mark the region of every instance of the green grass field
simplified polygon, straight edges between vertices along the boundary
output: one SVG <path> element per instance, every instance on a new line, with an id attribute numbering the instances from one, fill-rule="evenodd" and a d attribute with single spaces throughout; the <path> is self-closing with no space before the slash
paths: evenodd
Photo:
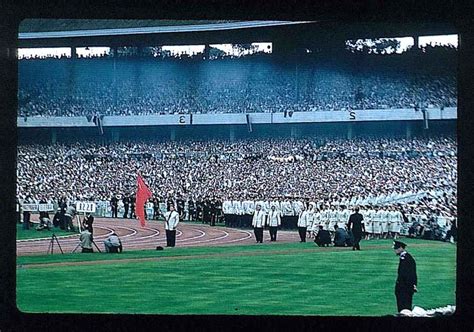
<path id="1" fill-rule="evenodd" d="M 312 243 L 281 243 L 258 245 L 181 248 L 166 249 L 162 251 L 145 250 L 124 252 L 120 254 L 75 254 L 17 257 L 17 306 L 24 312 L 183 314 L 305 315 L 349 315 L 376 316 L 396 313 L 396 304 L 393 292 L 397 271 L 398 259 L 391 248 L 391 240 L 362 241 L 362 251 L 354 252 L 345 248 L 318 248 Z M 427 309 L 455 303 L 455 267 L 456 247 L 448 243 L 407 239 L 408 249 L 417 260 L 418 284 L 419 291 L 414 297 L 414 304 Z"/>
<path id="2" fill-rule="evenodd" d="M 53 230 L 46 230 L 38 231 L 34 228 L 38 225 L 31 226 L 29 230 L 24 230 L 22 224 L 17 224 L 16 229 L 17 227 L 16 240 L 32 239 L 47 238 L 51 238 L 52 234 L 54 233 L 58 238 L 61 237 L 77 234 L 77 232 L 75 233 L 62 230 L 59 228 L 54 228 L 54 232 Z"/>

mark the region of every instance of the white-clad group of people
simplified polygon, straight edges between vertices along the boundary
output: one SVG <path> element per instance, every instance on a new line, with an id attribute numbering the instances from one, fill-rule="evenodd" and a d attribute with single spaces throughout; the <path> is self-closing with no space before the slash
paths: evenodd
<path id="1" fill-rule="evenodd" d="M 288 201 L 278 202 L 259 201 L 255 202 L 251 201 L 245 201 L 241 203 L 242 208 L 241 212 L 248 212 L 252 214 L 251 224 L 254 229 L 256 240 L 259 244 L 263 242 L 263 229 L 268 226 L 270 234 L 271 241 L 276 241 L 277 230 L 282 224 L 282 219 L 289 218 L 293 218 L 302 242 L 306 242 L 306 234 L 310 237 L 316 236 L 317 232 L 321 229 L 327 230 L 332 233 L 335 231 L 335 227 L 346 229 L 349 221 L 350 215 L 355 212 L 356 205 L 350 208 L 346 206 L 326 206 L 328 205 L 320 206 L 313 202 L 307 204 L 302 201 L 298 201 L 292 202 Z M 365 238 L 397 238 L 399 235 L 405 221 L 403 214 L 395 205 L 389 205 L 387 206 L 365 206 L 359 207 L 359 212 L 363 218 L 363 223 L 365 227 Z M 234 214 L 236 210 L 231 208 L 232 204 L 238 202 L 224 201 L 223 208 L 225 219 L 235 220 L 235 218 L 244 217 L 243 213 L 238 215 Z M 237 226 L 243 226 L 240 222 Z"/>

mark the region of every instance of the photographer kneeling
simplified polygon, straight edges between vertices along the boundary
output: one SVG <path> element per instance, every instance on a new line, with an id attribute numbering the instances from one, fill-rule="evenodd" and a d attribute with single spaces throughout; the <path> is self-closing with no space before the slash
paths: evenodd
<path id="1" fill-rule="evenodd" d="M 114 232 L 113 234 L 109 236 L 106 240 L 104 240 L 105 251 L 108 253 L 115 253 L 120 252 L 121 254 L 123 247 L 122 249 L 122 244 L 120 239 L 116 233 Z"/>
<path id="2" fill-rule="evenodd" d="M 92 245 L 92 234 L 86 229 L 80 233 L 80 244 L 82 249 L 82 253 L 91 253 L 93 252 Z"/>

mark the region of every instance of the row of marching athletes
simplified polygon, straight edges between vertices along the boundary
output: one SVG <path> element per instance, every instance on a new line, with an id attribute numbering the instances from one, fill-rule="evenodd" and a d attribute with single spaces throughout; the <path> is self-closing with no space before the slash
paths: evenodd
<path id="1" fill-rule="evenodd" d="M 271 205 L 270 209 L 267 214 L 263 209 L 261 205 L 257 202 L 252 220 L 252 225 L 254 229 L 255 238 L 257 243 L 263 243 L 263 231 L 265 226 L 268 226 L 270 235 L 270 241 L 276 241 L 278 227 L 281 226 L 281 212 L 277 210 L 275 205 Z M 306 234 L 308 227 L 312 222 L 312 216 L 310 212 L 306 210 L 306 206 L 303 205 L 300 212 L 298 216 L 297 225 L 301 241 L 299 242 L 306 242 Z"/>
<path id="2" fill-rule="evenodd" d="M 404 221 L 403 214 L 394 206 L 382 206 L 378 207 L 366 206 L 359 207 L 360 209 L 359 213 L 363 216 L 363 222 L 365 226 L 366 239 L 375 238 L 386 238 L 391 237 L 396 238 L 400 233 L 401 228 Z M 347 209 L 341 208 L 338 210 L 332 208 L 330 209 L 321 209 L 315 208 L 312 213 L 313 217 L 313 222 L 311 227 L 312 233 L 317 232 L 319 224 L 331 232 L 332 232 L 336 223 L 339 228 L 346 228 L 351 212 Z"/>
<path id="3" fill-rule="evenodd" d="M 300 213 L 305 205 L 305 203 L 301 201 L 281 201 L 283 202 L 275 201 L 270 202 L 268 201 L 256 201 L 247 200 L 243 201 L 224 201 L 222 207 L 226 226 L 233 227 L 250 227 L 253 222 L 253 217 L 258 204 L 263 212 L 268 215 L 273 206 L 279 213 L 282 228 L 293 228 L 296 226 L 299 213 Z"/>
<path id="4" fill-rule="evenodd" d="M 244 226 L 244 224 L 234 222 L 237 218 L 242 217 L 246 218 L 249 216 L 254 229 L 257 242 L 261 243 L 263 236 L 263 228 L 268 225 L 272 241 L 276 241 L 276 236 L 277 228 L 282 225 L 282 220 L 286 217 L 296 217 L 295 224 L 299 231 L 301 242 L 306 242 L 306 233 L 311 237 L 316 235 L 320 226 L 329 231 L 333 234 L 336 224 L 339 228 L 346 229 L 352 211 L 343 206 L 338 207 L 332 206 L 323 209 L 317 208 L 315 203 L 310 203 L 308 209 L 304 203 L 298 206 L 299 213 L 295 216 L 285 216 L 281 206 L 291 202 L 282 202 L 279 209 L 277 203 L 267 203 L 271 207 L 266 212 L 265 204 L 261 202 L 256 202 L 252 217 L 248 212 L 245 216 L 239 215 L 225 214 L 225 218 L 229 226 Z M 404 220 L 403 215 L 394 205 L 377 207 L 367 206 L 360 210 L 365 228 L 366 239 L 375 238 L 386 238 L 390 237 L 397 238 Z M 224 213 L 230 211 L 224 208 Z"/>

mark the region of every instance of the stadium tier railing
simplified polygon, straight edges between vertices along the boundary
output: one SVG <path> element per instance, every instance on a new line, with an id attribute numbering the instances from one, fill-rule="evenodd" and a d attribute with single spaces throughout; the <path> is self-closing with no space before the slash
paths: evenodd
<path id="1" fill-rule="evenodd" d="M 273 113 L 220 113 L 198 114 L 174 114 L 152 115 L 108 116 L 104 116 L 101 122 L 102 127 L 152 126 L 187 125 L 247 125 L 248 121 L 254 124 L 316 123 L 374 121 L 406 121 L 423 120 L 423 114 L 412 109 L 375 109 L 373 110 L 329 111 L 316 111 L 294 112 L 291 117 L 285 116 L 285 112 Z M 34 116 L 30 117 L 18 117 L 17 122 L 18 127 L 32 128 L 37 127 L 57 128 L 62 127 L 95 127 L 95 123 L 87 120 L 86 116 L 76 116 L 68 117 L 64 116 L 53 117 Z M 448 107 L 443 109 L 437 108 L 428 109 L 429 120 L 452 120 L 457 119 L 457 107 Z"/>

